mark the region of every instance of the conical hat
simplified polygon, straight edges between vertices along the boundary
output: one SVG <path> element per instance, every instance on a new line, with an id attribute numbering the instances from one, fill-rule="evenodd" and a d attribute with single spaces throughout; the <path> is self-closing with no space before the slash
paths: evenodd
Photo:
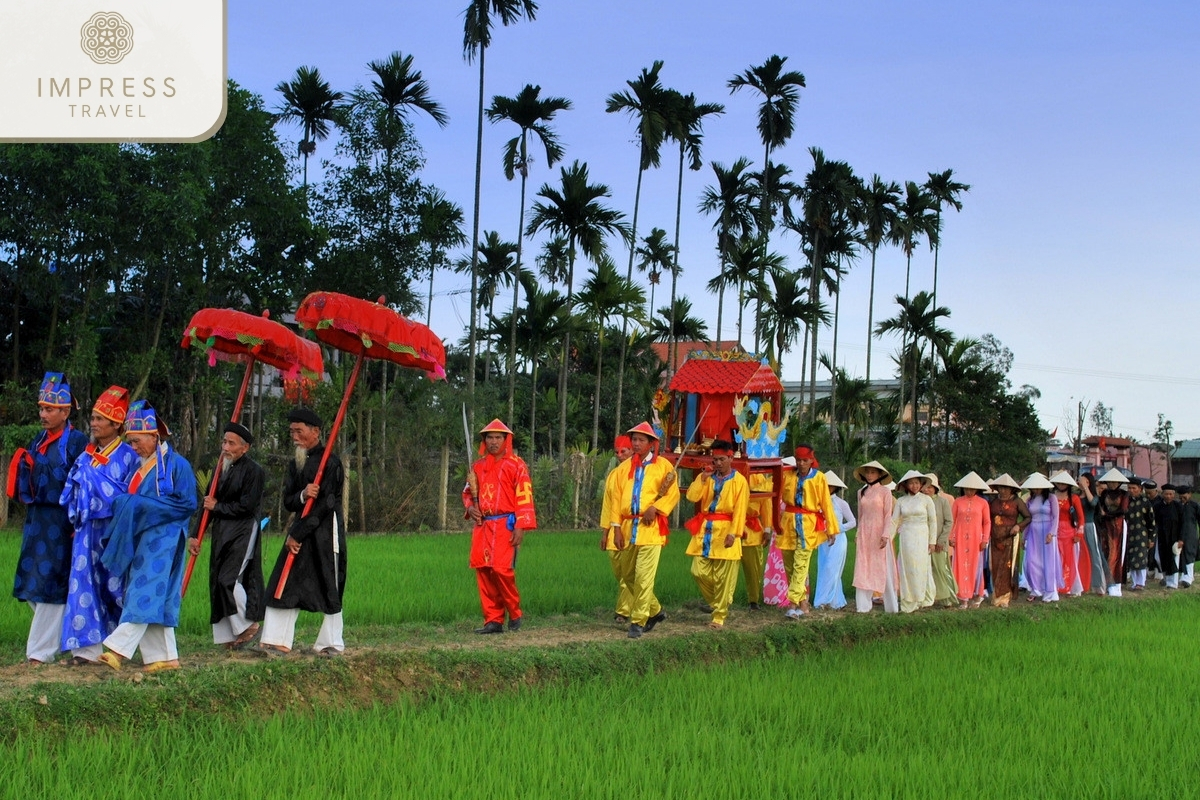
<path id="1" fill-rule="evenodd" d="M 796 459 L 792 456 L 788 456 L 780 459 L 781 463 L 784 469 L 790 469 L 795 470 L 797 467 Z"/>
<path id="2" fill-rule="evenodd" d="M 930 482 L 927 476 L 919 471 L 914 469 L 907 471 L 897 482 L 897 485 L 902 485 L 909 480 L 915 478 L 920 480 L 922 486 L 926 485 Z"/>
<path id="3" fill-rule="evenodd" d="M 856 468 L 853 473 L 855 479 L 861 482 L 866 482 L 866 480 L 861 472 L 867 468 L 873 468 L 880 471 L 880 483 L 886 483 L 891 480 L 891 476 L 887 468 L 877 461 L 870 461 Z"/>
<path id="4" fill-rule="evenodd" d="M 846 484 L 841 480 L 833 470 L 829 470 L 824 473 L 828 486 L 832 488 L 847 488 Z"/>
<path id="5" fill-rule="evenodd" d="M 627 431 L 627 434 L 631 435 L 635 433 L 641 434 L 655 440 L 659 440 L 659 436 L 651 425 L 647 422 L 642 422 Z"/>
<path id="6" fill-rule="evenodd" d="M 884 488 L 890 492 L 894 492 L 898 489 L 898 485 L 894 482 L 889 481 L 889 482 L 881 484 Z"/>
<path id="7" fill-rule="evenodd" d="M 1102 476 L 1098 478 L 1098 482 L 1103 482 L 1124 484 L 1128 483 L 1128 478 L 1114 467 Z"/>
<path id="8" fill-rule="evenodd" d="M 965 488 L 974 489 L 981 492 L 986 492 L 989 488 L 987 484 L 976 472 L 972 471 L 953 485 L 957 488 Z"/>
<path id="9" fill-rule="evenodd" d="M 1049 477 L 1049 481 L 1053 484 L 1063 484 L 1072 487 L 1077 487 L 1077 484 L 1073 477 L 1066 471 L 1062 470 Z"/>
<path id="10" fill-rule="evenodd" d="M 926 473 L 925 476 L 932 485 L 940 492 L 941 491 L 940 482 L 936 473 Z"/>
<path id="11" fill-rule="evenodd" d="M 1022 487 L 1008 473 L 1004 473 L 998 477 L 987 481 L 988 486 L 992 488 L 999 487 L 1007 487 L 1017 490 Z"/>
<path id="12" fill-rule="evenodd" d="M 1030 474 L 1021 485 L 1021 489 L 1035 490 L 1044 489 L 1054 489 L 1053 485 L 1041 472 L 1036 472 Z"/>
<path id="13" fill-rule="evenodd" d="M 513 434 L 512 430 L 498 418 L 496 418 L 478 432 L 482 435 L 492 432 L 497 432 L 509 435 Z"/>

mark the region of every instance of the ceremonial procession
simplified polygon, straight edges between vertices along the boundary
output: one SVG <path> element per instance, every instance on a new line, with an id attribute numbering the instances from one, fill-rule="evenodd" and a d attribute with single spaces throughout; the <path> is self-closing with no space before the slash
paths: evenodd
<path id="1" fill-rule="evenodd" d="M 484 0 L 437 3 L 122 0 L 113 6 L 0 2 L 0 532 L 0 563 L 13 588 L 0 607 L 0 795 L 23 799 L 161 795 L 185 798 L 699 798 L 1162 797 L 1184 794 L 1200 758 L 1184 740 L 1199 707 L 1200 409 L 1194 313 L 1198 89 L 1194 67 L 1200 11 L 1186 3 L 878 3 Z"/>

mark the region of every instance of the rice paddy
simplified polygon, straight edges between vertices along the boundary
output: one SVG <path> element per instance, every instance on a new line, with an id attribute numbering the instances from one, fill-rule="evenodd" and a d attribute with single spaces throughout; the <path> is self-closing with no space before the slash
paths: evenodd
<path id="1" fill-rule="evenodd" d="M 830 615 L 790 624 L 773 616 L 765 625 L 715 634 L 682 623 L 670 633 L 629 643 L 614 629 L 606 640 L 530 645 L 506 636 L 503 649 L 457 647 L 478 616 L 463 538 L 432 536 L 351 540 L 352 570 L 346 606 L 374 646 L 333 664 L 306 660 L 212 665 L 136 684 L 124 678 L 94 684 L 13 691 L 2 703 L 35 705 L 35 711 L 10 712 L 0 796 L 59 798 L 156 794 L 195 797 L 622 797 L 932 797 L 942 796 L 1127 797 L 1180 794 L 1200 763 L 1188 726 L 1200 710 L 1200 640 L 1195 635 L 1200 595 L 1154 592 L 1135 599 L 1084 598 L 1052 608 L 1030 603 L 1010 610 L 933 611 L 910 615 Z M 613 589 L 606 561 L 591 534 L 546 534 L 523 548 L 520 567 L 529 613 L 554 624 L 604 627 Z M 678 535 L 660 568 L 659 594 L 670 611 L 696 597 Z M 200 594 L 185 603 L 182 656 L 207 641 L 207 611 Z M 0 628 L 4 649 L 18 655 L 27 620 L 5 608 Z M 422 626 L 452 629 L 420 653 L 397 654 L 387 642 L 427 635 Z M 247 705 L 255 692 L 279 702 Z M 50 694 L 46 706 L 37 707 L 39 690 Z M 12 543 L 0 537 L 0 560 Z"/>

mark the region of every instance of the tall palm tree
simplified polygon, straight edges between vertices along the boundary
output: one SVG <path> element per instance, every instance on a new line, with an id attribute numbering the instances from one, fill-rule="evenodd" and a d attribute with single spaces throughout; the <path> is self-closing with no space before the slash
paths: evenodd
<path id="1" fill-rule="evenodd" d="M 831 250 L 829 241 L 840 226 L 847 225 L 860 183 L 848 163 L 841 161 L 828 161 L 821 149 L 814 147 L 809 150 L 814 162 L 813 168 L 806 176 L 803 189 L 803 217 L 798 226 L 798 232 L 809 245 L 810 255 L 810 278 L 809 295 L 816 303 L 820 301 L 822 280 L 825 275 L 826 255 Z M 819 324 L 810 326 L 811 349 L 809 357 L 810 376 L 809 401 L 810 424 L 815 422 L 816 369 L 817 365 Z"/>
<path id="2" fill-rule="evenodd" d="M 299 123 L 302 130 L 302 138 L 297 150 L 303 157 L 303 188 L 307 188 L 307 165 L 309 155 L 315 152 L 317 142 L 330 136 L 330 123 L 335 122 L 337 105 L 344 97 L 342 93 L 333 91 L 329 83 L 323 79 L 316 67 L 300 66 L 290 81 L 280 82 L 275 88 L 283 97 L 283 102 L 276 108 L 275 120 Z"/>
<path id="3" fill-rule="evenodd" d="M 531 133 L 537 136 L 545 151 L 547 167 L 551 167 L 563 157 L 563 150 L 554 132 L 548 125 L 557 113 L 571 108 L 570 100 L 560 97 L 539 98 L 540 87 L 528 84 L 514 97 L 494 96 L 487 112 L 489 120 L 494 123 L 505 120 L 518 124 L 520 133 L 506 143 L 503 158 L 503 165 L 506 178 L 511 181 L 518 171 L 521 175 L 520 205 L 516 259 L 518 269 L 522 268 L 525 204 L 527 179 L 532 158 L 529 153 L 529 137 Z M 519 281 L 513 281 L 513 303 L 508 362 L 509 383 L 508 388 L 508 419 L 513 418 L 515 389 L 515 345 Z"/>
<path id="4" fill-rule="evenodd" d="M 654 289 L 660 281 L 662 273 L 672 269 L 674 265 L 675 246 L 666 241 L 667 232 L 663 229 L 655 227 L 650 234 L 642 239 L 642 245 L 637 248 L 636 254 L 641 258 L 637 265 L 639 270 L 647 272 L 651 288 L 649 302 L 649 307 L 654 308 Z"/>
<path id="5" fill-rule="evenodd" d="M 639 147 L 639 165 L 635 193 L 635 199 L 629 246 L 627 279 L 631 281 L 635 254 L 642 182 L 645 170 L 661 164 L 661 149 L 667 132 L 667 118 L 670 96 L 658 79 L 664 62 L 656 60 L 649 69 L 644 68 L 635 80 L 627 81 L 628 91 L 610 94 L 606 103 L 606 113 L 624 112 L 637 121 L 637 139 Z M 618 428 L 622 412 L 624 372 L 627 338 L 627 322 L 623 321 L 618 374 L 618 393 L 616 410 Z"/>
<path id="6" fill-rule="evenodd" d="M 629 238 L 629 227 L 623 221 L 623 214 L 604 205 L 599 201 L 612 195 L 606 184 L 590 184 L 587 165 L 575 160 L 571 167 L 560 167 L 560 186 L 556 188 L 547 183 L 542 186 L 537 196 L 545 199 L 534 204 L 526 232 L 530 236 L 543 229 L 566 238 L 568 249 L 566 295 L 569 302 L 573 302 L 574 284 L 574 268 L 577 252 L 582 251 L 585 256 L 596 262 L 606 253 L 605 235 L 616 234 Z M 559 455 L 564 454 L 566 449 L 566 427 L 568 367 L 570 332 L 562 340 L 562 369 L 559 382 L 560 417 L 559 436 Z"/>
<path id="7" fill-rule="evenodd" d="M 728 253 L 727 274 L 726 279 L 738 289 L 737 339 L 744 348 L 743 336 L 744 309 L 749 301 L 756 300 L 756 309 L 761 309 L 762 296 L 768 287 L 764 276 L 783 269 L 786 263 L 785 257 L 777 253 L 764 253 L 757 237 L 749 237 L 737 241 Z M 755 338 L 757 343 L 758 336 L 756 331 Z"/>
<path id="8" fill-rule="evenodd" d="M 880 322 L 875 331 L 880 335 L 891 332 L 899 333 L 907 344 L 902 347 L 900 359 L 902 377 L 905 371 L 904 363 L 908 363 L 912 376 L 911 407 L 911 440 L 909 460 L 916 462 L 917 425 L 919 369 L 922 357 L 922 341 L 929 343 L 933 353 L 944 354 L 953 343 L 953 335 L 947 330 L 940 327 L 939 321 L 950 316 L 949 308 L 933 306 L 932 295 L 928 292 L 922 291 L 910 299 L 897 295 L 895 299 L 900 309 L 896 316 Z M 903 397 L 905 386 L 903 376 L 899 395 Z"/>
<path id="9" fill-rule="evenodd" d="M 757 127 L 764 145 L 763 192 L 760 197 L 759 228 L 764 253 L 768 250 L 770 230 L 772 226 L 770 180 L 773 176 L 771 165 L 771 152 L 786 143 L 794 133 L 795 113 L 800 96 L 799 89 L 806 87 L 805 76 L 798 71 L 784 71 L 784 65 L 788 58 L 774 54 L 761 65 L 753 66 L 728 81 L 727 85 L 732 95 L 745 86 L 754 90 L 763 97 L 759 109 Z"/>
<path id="10" fill-rule="evenodd" d="M 944 206 L 950 206 L 956 211 L 961 211 L 962 203 L 958 196 L 970 190 L 970 185 L 952 180 L 953 170 L 948 169 L 940 173 L 928 173 L 928 179 L 923 187 L 936 206 L 936 229 L 939 233 L 938 239 L 933 242 L 934 252 L 934 266 L 932 296 L 935 304 L 937 299 L 938 265 L 942 210 Z"/>
<path id="11" fill-rule="evenodd" d="M 644 322 L 644 307 L 646 299 L 644 291 L 632 281 L 619 275 L 611 259 L 603 258 L 590 273 L 577 299 L 577 310 L 594 324 L 598 339 L 597 356 L 596 387 L 593 402 L 593 424 L 591 448 L 594 452 L 598 448 L 599 436 L 603 356 L 605 331 L 611 318 L 617 316 L 640 323 Z M 618 417 L 614 422 L 616 428 L 620 429 L 620 421 Z"/>
<path id="12" fill-rule="evenodd" d="M 517 276 L 519 267 L 516 258 L 517 244 L 501 239 L 497 231 L 486 231 L 478 246 L 479 254 L 477 268 L 479 276 L 478 311 L 481 316 L 486 309 L 489 320 L 494 317 L 495 300 L 501 288 L 512 283 L 518 283 Z M 484 379 L 489 380 L 492 357 L 492 338 L 488 337 L 487 353 L 485 357 Z"/>
<path id="13" fill-rule="evenodd" d="M 686 160 L 689 169 L 696 172 L 702 167 L 701 146 L 703 139 L 703 121 L 707 117 L 724 113 L 724 106 L 716 103 L 697 103 L 693 94 L 684 95 L 674 90 L 669 90 L 667 135 L 679 144 L 679 159 L 674 244 L 674 261 L 671 268 L 671 301 L 668 308 L 674 311 L 678 277 L 680 273 L 679 258 L 684 165 Z M 676 368 L 676 345 L 671 341 L 668 352 L 668 376 L 673 375 Z M 670 328 L 675 328 L 672 321 Z"/>
<path id="14" fill-rule="evenodd" d="M 719 296 L 716 338 L 717 343 L 721 342 L 724 290 L 724 280 L 730 252 L 737 241 L 749 237 L 753 229 L 755 216 L 752 206 L 754 196 L 749 169 L 752 163 L 744 157 L 739 159 L 728 169 L 718 162 L 711 162 L 716 179 L 716 186 L 706 186 L 698 209 L 707 215 L 717 215 L 713 227 L 718 233 L 717 249 L 719 256 L 718 276 L 721 281 Z"/>
<path id="15" fill-rule="evenodd" d="M 531 449 L 535 439 L 539 368 L 575 324 L 569 312 L 569 300 L 556 290 L 542 291 L 534 277 L 526 271 L 521 277 L 526 303 L 518 312 L 518 329 L 517 350 L 530 364 L 530 435 Z M 502 327 L 510 320 L 501 319 Z"/>
<path id="16" fill-rule="evenodd" d="M 555 287 L 559 284 L 566 284 L 568 271 L 570 264 L 569 244 L 566 238 L 561 236 L 553 236 L 543 244 L 542 249 L 536 259 L 539 274 Z"/>
<path id="17" fill-rule="evenodd" d="M 430 274 L 426 311 L 427 315 L 426 324 L 430 325 L 435 269 L 447 265 L 446 252 L 449 248 L 466 245 L 466 236 L 462 229 L 464 223 L 463 212 L 460 206 L 446 199 L 444 192 L 433 187 L 424 187 L 416 209 L 417 217 L 417 234 L 420 242 L 428 248 L 426 258 Z"/>
<path id="18" fill-rule="evenodd" d="M 898 209 L 897 218 L 892 222 L 896 240 L 906 256 L 906 279 L 904 300 L 908 301 L 911 295 L 911 261 L 912 255 L 921 239 L 926 237 L 931 248 L 935 247 L 938 239 L 938 220 L 934 211 L 935 205 L 931 196 L 920 186 L 914 182 L 908 180 L 905 185 L 905 195 Z M 905 382 L 905 362 L 902 358 L 900 380 L 902 398 Z M 898 437 L 897 444 L 898 452 L 902 452 L 902 437 Z M 906 345 L 902 347 L 902 351 L 907 349 Z"/>
<path id="19" fill-rule="evenodd" d="M 827 314 L 819 304 L 815 304 L 809 299 L 807 283 L 798 273 L 780 270 L 770 273 L 771 290 L 763 294 L 763 314 L 757 323 L 761 337 L 767 342 L 769 359 L 778 370 L 784 355 L 799 340 L 802 333 L 813 320 L 827 319 Z"/>
<path id="20" fill-rule="evenodd" d="M 874 334 L 873 309 L 876 269 L 876 258 L 879 247 L 886 242 L 896 243 L 894 231 L 900 197 L 900 186 L 895 182 L 884 182 L 880 176 L 875 174 L 868 185 L 863 187 L 854 208 L 854 212 L 862 231 L 863 240 L 871 254 L 871 268 L 868 313 L 868 333 L 866 363 L 866 380 L 869 385 L 871 378 L 871 357 Z"/>
<path id="21" fill-rule="evenodd" d="M 660 307 L 650 323 L 650 327 L 654 341 L 659 341 L 669 343 L 680 340 L 695 341 L 704 341 L 708 336 L 707 325 L 703 318 L 692 315 L 692 303 L 686 295 L 679 295 L 671 306 Z"/>
<path id="22" fill-rule="evenodd" d="M 477 57 L 479 66 L 479 77 L 473 217 L 471 243 L 471 308 L 477 303 L 478 279 L 476 272 L 478 252 L 482 167 L 484 105 L 485 89 L 485 55 L 491 43 L 493 25 L 498 20 L 505 27 L 514 24 L 523 18 L 533 21 L 539 8 L 534 0 L 470 0 L 464 12 L 464 34 L 463 45 L 464 57 L 469 63 Z M 472 316 L 469 338 L 467 389 L 468 402 L 473 423 L 477 333 L 474 316 Z"/>
<path id="23" fill-rule="evenodd" d="M 355 105 L 377 106 L 381 113 L 385 141 L 396 136 L 410 109 L 424 111 L 441 127 L 446 127 L 449 119 L 442 106 L 430 97 L 430 89 L 420 70 L 413 70 L 413 56 L 395 50 L 388 58 L 369 62 L 367 66 L 374 75 L 370 90 L 362 89 L 354 91 L 352 101 Z"/>

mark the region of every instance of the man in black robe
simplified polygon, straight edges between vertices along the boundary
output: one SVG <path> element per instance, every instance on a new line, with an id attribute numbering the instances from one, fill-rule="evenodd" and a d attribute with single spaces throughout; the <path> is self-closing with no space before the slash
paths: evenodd
<path id="1" fill-rule="evenodd" d="M 1164 576 L 1162 583 L 1165 588 L 1175 589 L 1179 588 L 1179 568 L 1180 554 L 1175 553 L 1174 546 L 1181 541 L 1182 509 L 1176 497 L 1175 487 L 1170 484 L 1163 484 L 1160 495 L 1153 503 L 1157 531 L 1159 564 Z"/>
<path id="2" fill-rule="evenodd" d="M 313 649 L 321 655 L 336 656 L 344 652 L 342 609 L 347 564 L 345 531 L 341 515 L 343 467 L 336 453 L 331 451 L 319 483 L 315 478 L 325 450 L 322 435 L 323 423 L 314 411 L 300 406 L 288 415 L 290 436 L 297 447 L 296 460 L 288 465 L 288 475 L 283 489 L 284 507 L 295 513 L 290 530 L 267 585 L 266 611 L 261 634 L 262 653 L 272 655 L 290 652 L 294 638 L 294 628 L 300 610 L 323 613 L 324 619 Z M 281 593 L 278 589 L 289 553 L 295 559 Z M 307 516 L 303 512 L 309 500 L 313 502 Z"/>
<path id="3" fill-rule="evenodd" d="M 1190 588 L 1193 581 L 1193 565 L 1200 556 L 1200 505 L 1193 498 L 1193 486 L 1187 485 L 1176 488 L 1180 496 L 1181 526 L 1180 540 L 1182 544 L 1182 552 L 1180 558 L 1180 588 Z"/>
<path id="4" fill-rule="evenodd" d="M 259 513 L 265 478 L 264 469 L 247 455 L 254 438 L 247 428 L 235 422 L 226 423 L 222 443 L 222 468 L 214 496 L 204 498 L 203 507 L 209 511 L 211 551 L 209 582 L 212 626 L 214 643 L 223 644 L 230 649 L 239 649 L 258 635 L 264 614 Z M 200 543 L 195 537 L 188 540 L 189 553 L 199 554 Z"/>

